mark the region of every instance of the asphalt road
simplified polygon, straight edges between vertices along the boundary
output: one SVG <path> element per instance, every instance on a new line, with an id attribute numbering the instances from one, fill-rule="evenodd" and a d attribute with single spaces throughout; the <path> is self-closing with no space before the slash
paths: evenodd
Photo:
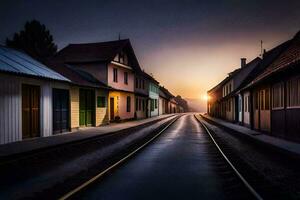
<path id="1" fill-rule="evenodd" d="M 215 148 L 204 130 L 192 114 L 188 114 L 181 117 L 158 138 L 126 163 L 121 166 L 74 197 L 76 199 L 173 199 L 250 199 L 252 198 L 247 191 L 235 176 Z M 234 195 L 239 192 L 238 196 Z"/>

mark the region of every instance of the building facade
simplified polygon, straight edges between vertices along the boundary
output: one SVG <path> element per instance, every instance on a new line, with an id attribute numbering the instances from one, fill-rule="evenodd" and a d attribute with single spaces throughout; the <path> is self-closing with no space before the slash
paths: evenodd
<path id="1" fill-rule="evenodd" d="M 30 138 L 47 136 L 69 130 L 70 117 L 69 114 L 69 98 L 70 80 L 43 65 L 24 53 L 6 47 L 0 46 L 0 53 L 1 54 L 0 61 L 0 109 L 0 144 L 8 143 Z"/>
<path id="2" fill-rule="evenodd" d="M 81 44 L 71 44 L 62 49 L 54 59 L 64 62 L 66 64 L 70 64 L 75 68 L 82 70 L 91 74 L 99 81 L 108 86 L 110 89 L 107 102 L 109 115 L 108 116 L 110 121 L 114 121 L 127 120 L 135 118 L 135 73 L 140 72 L 141 69 L 130 42 L 127 38 L 126 40 L 119 40 L 115 41 Z"/>

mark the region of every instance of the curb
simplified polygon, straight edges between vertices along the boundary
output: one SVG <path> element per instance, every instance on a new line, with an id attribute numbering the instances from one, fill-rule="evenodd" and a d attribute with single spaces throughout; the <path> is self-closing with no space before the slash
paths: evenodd
<path id="1" fill-rule="evenodd" d="M 258 139 L 251 135 L 247 134 L 241 132 L 226 126 L 207 118 L 201 114 L 198 114 L 199 116 L 207 122 L 218 127 L 223 129 L 231 134 L 240 138 L 248 140 L 254 142 L 256 146 L 257 145 L 263 148 L 266 148 L 267 151 L 274 151 L 285 155 L 293 159 L 300 159 L 300 154 L 278 146 Z M 268 149 L 266 147 L 267 145 Z"/>
<path id="2" fill-rule="evenodd" d="M 79 140 L 71 141 L 64 143 L 51 145 L 44 147 L 42 147 L 31 150 L 18 153 L 11 154 L 6 156 L 0 156 L 0 165 L 4 164 L 11 161 L 22 158 L 24 158 L 32 156 L 35 154 L 43 153 L 49 151 L 59 148 L 64 147 L 68 147 L 74 145 L 91 142 L 91 141 L 99 139 L 103 137 L 109 136 L 111 135 L 120 134 L 125 131 L 129 131 L 137 128 L 141 128 L 144 126 L 146 126 L 160 121 L 163 120 L 176 116 L 177 115 L 170 115 L 172 116 L 168 116 L 158 119 L 135 126 L 115 131 L 93 136 L 86 138 L 81 139 Z"/>

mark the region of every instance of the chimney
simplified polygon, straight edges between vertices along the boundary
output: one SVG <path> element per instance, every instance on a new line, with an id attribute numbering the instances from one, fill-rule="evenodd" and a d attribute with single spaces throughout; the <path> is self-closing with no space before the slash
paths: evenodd
<path id="1" fill-rule="evenodd" d="M 246 58 L 241 58 L 241 68 L 242 68 L 246 66 Z"/>

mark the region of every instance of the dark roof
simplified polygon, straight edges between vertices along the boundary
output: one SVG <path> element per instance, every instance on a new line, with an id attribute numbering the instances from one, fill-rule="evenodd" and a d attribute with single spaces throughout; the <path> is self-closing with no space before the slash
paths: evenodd
<path id="1" fill-rule="evenodd" d="M 242 69 L 240 68 L 238 68 L 233 71 L 229 73 L 228 72 L 228 76 L 215 86 L 211 89 L 206 92 L 209 93 L 219 88 L 223 85 L 230 79 L 235 75 Z M 247 66 L 249 64 L 248 62 Z"/>
<path id="2" fill-rule="evenodd" d="M 286 66 L 288 65 L 286 64 L 291 62 L 287 60 L 288 54 L 291 54 L 291 48 L 292 40 L 289 40 L 277 46 L 269 51 L 265 53 L 259 67 L 250 76 L 247 85 L 242 89 L 245 89 L 254 85 L 261 81 L 275 71 L 279 70 L 282 66 Z"/>
<path id="3" fill-rule="evenodd" d="M 97 62 L 109 62 L 113 60 L 117 54 L 124 50 L 129 52 L 128 56 L 131 62 L 132 67 L 136 70 L 141 70 L 133 49 L 129 39 L 122 40 L 110 41 L 105 42 L 89 43 L 74 44 L 70 44 L 65 47 L 56 54 L 54 59 L 57 59 L 65 62 L 66 63 L 76 63 Z"/>
<path id="4" fill-rule="evenodd" d="M 159 84 L 159 83 L 155 78 L 143 71 L 141 71 L 140 74 L 149 80 L 157 84 Z"/>
<path id="5" fill-rule="evenodd" d="M 69 81 L 67 78 L 56 72 L 48 68 L 48 67 L 41 63 L 37 61 L 28 55 L 20 51 L 15 50 L 11 48 L 0 46 L 0 71 L 18 74 L 22 75 L 26 75 L 50 79 L 62 81 Z"/>
<path id="6" fill-rule="evenodd" d="M 65 64 L 62 62 L 56 62 L 52 61 L 47 63 L 48 66 L 59 73 L 63 74 L 66 77 L 74 84 L 82 86 L 94 87 L 106 89 L 109 89 L 110 87 L 98 80 L 92 75 L 89 73 L 80 69 L 70 65 L 71 64 Z"/>
<path id="7" fill-rule="evenodd" d="M 160 85 L 159 91 L 159 95 L 162 97 L 169 99 L 176 97 L 175 96 L 165 88 L 161 86 Z"/>

